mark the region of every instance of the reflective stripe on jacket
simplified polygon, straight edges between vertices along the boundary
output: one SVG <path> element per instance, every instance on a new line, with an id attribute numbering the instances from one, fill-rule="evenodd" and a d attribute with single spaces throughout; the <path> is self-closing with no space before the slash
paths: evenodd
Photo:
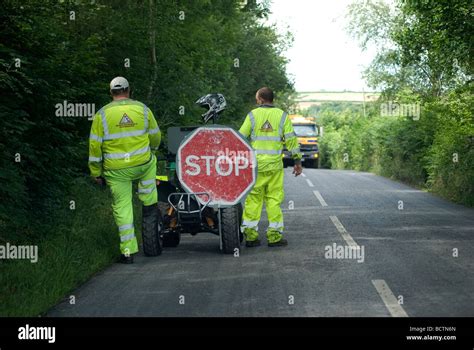
<path id="1" fill-rule="evenodd" d="M 282 169 L 283 166 L 282 161 L 282 153 L 284 146 L 291 152 L 294 159 L 301 159 L 302 156 L 299 147 L 296 135 L 290 120 L 287 117 L 287 113 L 282 110 L 271 105 L 263 105 L 249 112 L 239 131 L 244 136 L 250 139 L 251 144 L 257 154 L 258 172 Z"/>
<path id="2" fill-rule="evenodd" d="M 152 150 L 157 150 L 161 140 L 161 133 L 153 114 L 149 108 L 141 102 L 129 99 L 124 99 L 111 102 L 99 110 L 93 119 L 89 141 L 89 166 L 92 176 L 97 177 L 101 175 L 104 170 L 113 170 L 136 166 L 143 164 L 150 160 Z"/>

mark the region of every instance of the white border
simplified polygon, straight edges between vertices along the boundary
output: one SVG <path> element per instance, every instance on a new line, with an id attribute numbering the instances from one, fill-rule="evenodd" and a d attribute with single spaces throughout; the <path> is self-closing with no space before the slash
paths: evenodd
<path id="1" fill-rule="evenodd" d="M 240 202 L 245 195 L 251 190 L 254 185 L 256 181 L 257 175 L 257 162 L 255 153 L 249 142 L 245 139 L 236 131 L 233 128 L 224 126 L 203 126 L 205 127 L 200 127 L 194 130 L 189 134 L 186 137 L 181 143 L 178 149 L 176 156 L 176 170 L 180 184 L 184 188 L 187 193 L 193 193 L 189 187 L 183 182 L 182 178 L 180 162 L 181 162 L 181 152 L 185 145 L 199 132 L 203 130 L 221 130 L 230 131 L 239 139 L 246 145 L 252 158 L 253 165 L 252 169 L 253 177 L 253 181 L 249 185 L 233 202 L 223 201 L 216 202 L 211 197 L 211 201 L 208 205 L 212 207 L 226 207 L 235 205 Z M 196 196 L 201 204 L 205 206 L 205 202 L 200 197 Z"/>

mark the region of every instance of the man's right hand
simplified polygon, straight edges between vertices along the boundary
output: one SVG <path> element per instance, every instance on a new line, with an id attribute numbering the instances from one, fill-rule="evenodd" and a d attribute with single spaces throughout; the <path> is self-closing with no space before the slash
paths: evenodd
<path id="1" fill-rule="evenodd" d="M 294 167 L 293 174 L 295 174 L 295 178 L 296 177 L 302 174 L 303 170 L 301 163 L 297 163 L 299 164 L 295 164 Z"/>
<path id="2" fill-rule="evenodd" d="M 105 179 L 102 177 L 96 177 L 94 178 L 97 185 L 103 186 L 105 183 Z"/>

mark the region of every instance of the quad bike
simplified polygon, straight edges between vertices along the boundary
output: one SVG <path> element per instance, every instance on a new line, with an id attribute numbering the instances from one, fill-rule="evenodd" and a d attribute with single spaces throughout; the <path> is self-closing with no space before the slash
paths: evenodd
<path id="1" fill-rule="evenodd" d="M 158 235 L 152 231 L 143 235 L 143 247 L 146 255 L 155 255 L 157 244 L 164 247 L 178 247 L 182 234 L 189 234 L 193 236 L 201 232 L 208 232 L 218 236 L 220 240 L 220 250 L 226 254 L 235 254 L 240 248 L 243 238 L 240 228 L 243 208 L 241 203 L 229 207 L 217 208 L 209 206 L 210 196 L 207 192 L 191 193 L 187 192 L 180 183 L 176 171 L 176 155 L 183 140 L 199 126 L 184 126 L 180 127 L 170 127 L 167 131 L 168 140 L 166 154 L 158 158 L 159 168 L 157 177 L 158 205 L 159 210 L 158 217 Z M 225 109 L 226 103 L 224 97 L 220 94 L 210 94 L 200 98 L 196 103 L 203 107 L 209 107 L 208 111 L 202 116 L 205 123 L 211 120 L 216 123 L 220 113 Z"/>

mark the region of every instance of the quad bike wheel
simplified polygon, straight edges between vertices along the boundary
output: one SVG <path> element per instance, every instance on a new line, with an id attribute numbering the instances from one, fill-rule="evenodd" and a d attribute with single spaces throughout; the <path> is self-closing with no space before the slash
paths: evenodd
<path id="1" fill-rule="evenodd" d="M 161 212 L 156 204 L 149 206 L 144 206 L 142 214 L 142 231 L 143 251 L 146 256 L 156 256 L 161 255 L 162 251 L 162 244 L 160 235 L 162 228 L 162 219 Z"/>
<path id="2" fill-rule="evenodd" d="M 240 223 L 241 217 L 239 209 L 239 205 L 221 209 L 221 215 L 222 245 L 222 249 L 223 253 L 228 254 L 234 254 L 236 249 L 240 249 L 241 238 L 240 227 Z"/>

